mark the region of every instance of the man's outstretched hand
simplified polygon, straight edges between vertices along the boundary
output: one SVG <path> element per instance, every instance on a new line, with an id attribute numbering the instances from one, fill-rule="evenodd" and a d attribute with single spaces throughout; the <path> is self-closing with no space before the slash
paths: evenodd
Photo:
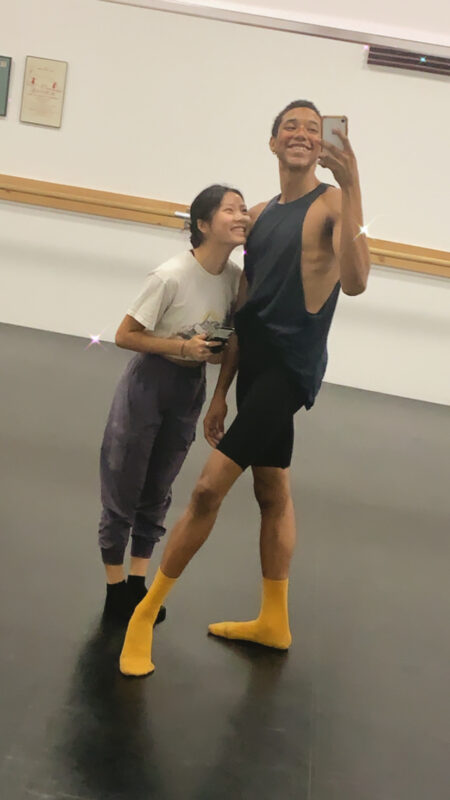
<path id="1" fill-rule="evenodd" d="M 348 138 L 337 129 L 331 131 L 338 136 L 342 143 L 343 149 L 337 147 L 326 140 L 322 140 L 322 153 L 318 160 L 320 166 L 330 169 L 339 185 L 343 189 L 359 185 L 359 178 L 356 158 Z"/>
<path id="2" fill-rule="evenodd" d="M 214 448 L 218 445 L 224 434 L 224 423 L 227 412 L 227 406 L 225 399 L 214 397 L 211 403 L 207 413 L 204 419 L 204 435 L 210 446 Z"/>

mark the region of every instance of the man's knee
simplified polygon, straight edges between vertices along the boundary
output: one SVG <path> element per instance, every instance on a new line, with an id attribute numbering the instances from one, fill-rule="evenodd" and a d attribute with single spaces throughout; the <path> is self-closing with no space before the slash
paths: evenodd
<path id="1" fill-rule="evenodd" d="M 221 504 L 223 497 L 218 488 L 211 483 L 207 478 L 201 476 L 193 492 L 191 500 L 191 506 L 195 514 L 202 515 L 209 514 L 218 510 Z"/>
<path id="2" fill-rule="evenodd" d="M 288 478 L 282 470 L 277 470 L 268 468 L 264 468 L 264 472 L 254 469 L 254 491 L 256 499 L 262 512 L 267 511 L 282 512 L 291 500 L 290 486 Z"/>

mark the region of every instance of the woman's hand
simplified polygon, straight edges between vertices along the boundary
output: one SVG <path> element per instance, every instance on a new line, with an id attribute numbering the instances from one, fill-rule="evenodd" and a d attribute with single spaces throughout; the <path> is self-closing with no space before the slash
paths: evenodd
<path id="1" fill-rule="evenodd" d="M 208 360 L 211 355 L 211 348 L 214 344 L 207 341 L 206 334 L 200 334 L 192 337 L 191 339 L 185 340 L 182 355 L 190 360 L 202 362 Z"/>

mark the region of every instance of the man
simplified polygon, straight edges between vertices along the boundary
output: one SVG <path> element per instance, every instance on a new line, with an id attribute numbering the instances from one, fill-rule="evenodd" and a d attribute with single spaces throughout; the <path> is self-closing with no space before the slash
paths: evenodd
<path id="1" fill-rule="evenodd" d="M 343 150 L 321 140 L 321 117 L 313 102 L 299 100 L 289 104 L 275 119 L 269 146 L 279 162 L 281 195 L 250 210 L 253 226 L 247 244 L 245 270 L 241 280 L 235 324 L 236 332 L 225 356 L 214 396 L 204 422 L 206 439 L 215 447 L 197 483 L 188 507 L 174 527 L 153 584 L 130 621 L 119 666 L 125 675 L 146 675 L 155 670 L 151 658 L 152 630 L 160 605 L 187 564 L 208 537 L 222 501 L 237 478 L 250 465 L 253 470 L 255 495 L 261 510 L 261 537 L 260 544 L 263 585 L 261 612 L 255 621 L 211 624 L 209 633 L 226 638 L 245 640 L 284 650 L 291 645 L 287 600 L 289 568 L 295 541 L 295 521 L 289 481 L 289 467 L 293 443 L 293 414 L 302 406 L 310 408 L 320 387 L 327 361 L 326 340 L 340 289 L 350 296 L 365 291 L 370 265 L 368 246 L 362 231 L 363 219 L 357 163 L 348 139 L 338 132 Z M 225 396 L 237 369 L 237 417 L 224 435 Z M 331 170 L 340 188 L 320 183 L 315 174 L 316 163 Z"/>

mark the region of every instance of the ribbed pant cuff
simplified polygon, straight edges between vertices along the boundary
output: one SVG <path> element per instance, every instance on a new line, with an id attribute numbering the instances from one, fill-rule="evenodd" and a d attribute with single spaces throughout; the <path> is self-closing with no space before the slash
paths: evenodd
<path id="1" fill-rule="evenodd" d="M 131 548 L 131 556 L 133 557 L 147 559 L 151 558 L 155 545 L 154 541 L 146 544 L 140 543 L 135 543 L 133 540 Z"/>
<path id="2" fill-rule="evenodd" d="M 115 547 L 113 548 L 101 548 L 101 554 L 103 563 L 107 565 L 119 565 L 123 564 L 124 560 L 125 552 L 125 548 L 119 548 Z"/>

